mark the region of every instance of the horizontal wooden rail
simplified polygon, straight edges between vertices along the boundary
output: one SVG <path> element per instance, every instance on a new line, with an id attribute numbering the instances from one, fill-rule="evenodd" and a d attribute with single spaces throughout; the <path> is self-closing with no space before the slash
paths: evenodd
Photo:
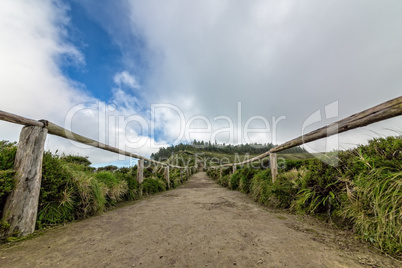
<path id="1" fill-rule="evenodd" d="M 394 117 L 402 115 L 402 96 L 383 103 L 371 108 L 355 114 L 343 119 L 308 133 L 271 149 L 270 152 L 274 153 L 278 152 L 313 141 L 326 137 L 337 134 L 354 129 L 362 127 L 384 120 Z"/>
<path id="2" fill-rule="evenodd" d="M 0 120 L 1 120 L 17 124 L 28 126 L 35 126 L 44 127 L 44 123 L 42 122 L 30 119 L 17 115 L 0 110 Z"/>
<path id="3" fill-rule="evenodd" d="M 363 127 L 380 121 L 402 115 L 402 96 L 396 98 L 383 103 L 335 122 L 323 127 L 291 140 L 273 148 L 270 150 L 262 154 L 245 161 L 237 163 L 232 163 L 221 165 L 219 167 L 229 167 L 235 165 L 243 165 L 260 160 L 272 154 L 291 148 L 326 137 L 327 137 L 357 128 Z"/>
<path id="4" fill-rule="evenodd" d="M 273 148 L 265 153 L 239 163 L 230 163 L 219 166 L 222 167 L 230 167 L 234 165 L 243 165 L 257 161 L 269 156 L 274 153 L 275 153 L 310 142 L 326 137 L 361 127 L 387 119 L 402 115 L 402 96 L 401 96 L 345 118 L 291 140 Z M 117 148 L 107 145 L 74 133 L 45 120 L 38 121 L 26 118 L 13 114 L 5 112 L 0 110 L 0 120 L 2 120 L 18 124 L 30 126 L 38 126 L 48 128 L 50 134 L 55 135 L 85 144 L 105 150 L 135 158 L 141 159 L 165 166 L 168 164 L 144 157 L 137 154 L 120 150 Z M 171 167 L 178 168 L 184 168 L 179 166 L 170 165 Z"/>
<path id="5" fill-rule="evenodd" d="M 74 141 L 78 142 L 108 151 L 127 156 L 148 161 L 160 165 L 169 166 L 175 168 L 184 168 L 182 167 L 168 164 L 151 159 L 142 156 L 138 154 L 132 153 L 118 149 L 118 148 L 114 147 L 104 144 L 92 139 L 90 139 L 75 133 L 65 129 L 49 121 L 41 120 L 41 122 L 44 122 L 49 134 L 58 136 Z"/>
<path id="6" fill-rule="evenodd" d="M 67 139 L 98 148 L 108 151 L 127 156 L 151 162 L 156 164 L 165 166 L 169 166 L 173 168 L 185 168 L 180 166 L 172 165 L 147 158 L 137 154 L 121 150 L 115 147 L 110 146 L 88 138 L 65 129 L 53 123 L 46 120 L 40 120 L 38 121 L 26 118 L 21 116 L 6 112 L 0 110 L 0 120 L 27 126 L 35 126 L 44 127 L 48 129 L 48 134 L 59 136 Z"/>

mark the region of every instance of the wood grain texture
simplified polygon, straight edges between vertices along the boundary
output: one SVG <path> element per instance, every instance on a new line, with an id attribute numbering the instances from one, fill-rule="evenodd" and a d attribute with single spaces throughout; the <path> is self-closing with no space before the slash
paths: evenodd
<path id="1" fill-rule="evenodd" d="M 44 127 L 44 123 L 42 122 L 30 119 L 17 115 L 0 110 L 0 120 L 1 120 L 17 124 L 28 126 L 33 126 Z"/>
<path id="2" fill-rule="evenodd" d="M 170 180 L 169 167 L 171 166 L 167 165 L 165 168 L 165 181 L 166 179 L 168 189 L 170 189 Z"/>
<path id="3" fill-rule="evenodd" d="M 277 157 L 276 153 L 271 153 L 270 156 L 270 165 L 272 178 L 272 182 L 274 183 L 278 174 L 278 172 Z"/>
<path id="4" fill-rule="evenodd" d="M 145 160 L 141 159 L 139 161 L 138 159 L 137 175 L 137 182 L 140 184 L 144 183 L 143 182 L 143 173 L 144 165 L 144 161 Z"/>
<path id="5" fill-rule="evenodd" d="M 10 228 L 5 235 L 8 236 L 12 234 L 16 234 L 20 237 L 33 233 L 35 229 L 41 183 L 43 154 L 47 131 L 47 129 L 39 126 L 25 126 L 21 132 L 14 164 L 14 168 L 16 171 L 15 180 L 16 184 L 15 188 L 8 197 L 3 212 L 3 218 L 10 224 Z"/>

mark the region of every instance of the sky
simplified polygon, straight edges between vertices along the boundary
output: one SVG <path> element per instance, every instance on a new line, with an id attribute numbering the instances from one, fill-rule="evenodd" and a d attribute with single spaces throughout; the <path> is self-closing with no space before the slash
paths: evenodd
<path id="1" fill-rule="evenodd" d="M 168 1 L 106 0 L 98 1 L 0 0 L 0 109 L 33 119 L 46 119 L 82 135 L 148 157 L 160 148 L 181 142 L 188 143 L 194 139 L 227 144 L 252 143 L 282 143 L 310 131 L 401 95 L 402 89 L 402 2 L 398 0 L 371 1 L 367 0 L 315 0 L 195 1 L 173 0 Z M 305 145 L 310 152 L 351 148 L 372 138 L 400 134 L 402 130 L 402 118 L 398 117 Z M 135 160 L 48 135 L 45 149 L 53 152 L 86 156 L 96 165 L 110 164 L 123 165 L 134 164 Z M 0 140 L 18 141 L 21 126 L 0 121 Z"/>

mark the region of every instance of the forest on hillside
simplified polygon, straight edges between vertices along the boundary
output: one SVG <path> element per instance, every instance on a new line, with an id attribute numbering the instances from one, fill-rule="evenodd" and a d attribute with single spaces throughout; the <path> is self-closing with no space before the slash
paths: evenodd
<path id="1" fill-rule="evenodd" d="M 200 152 L 212 152 L 228 154 L 260 154 L 264 153 L 268 151 L 276 145 L 271 143 L 261 144 L 256 143 L 252 144 L 242 144 L 238 145 L 224 144 L 226 143 L 220 144 L 214 143 L 194 140 L 191 144 L 185 144 L 181 143 L 177 145 L 173 145 L 169 147 L 164 147 L 160 148 L 158 152 L 151 154 L 151 159 L 158 160 L 165 160 L 169 158 L 173 155 L 181 151 Z M 300 147 L 296 147 L 288 149 L 280 153 L 307 153 L 307 151 Z"/>

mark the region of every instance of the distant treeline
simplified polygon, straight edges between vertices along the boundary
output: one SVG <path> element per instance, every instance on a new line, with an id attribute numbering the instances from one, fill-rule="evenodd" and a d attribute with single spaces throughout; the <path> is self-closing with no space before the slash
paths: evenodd
<path id="1" fill-rule="evenodd" d="M 228 145 L 194 140 L 191 144 L 185 144 L 181 143 L 177 145 L 173 145 L 167 148 L 163 147 L 156 153 L 151 154 L 151 159 L 160 160 L 167 159 L 176 153 L 180 151 L 201 152 L 214 152 L 228 154 L 247 154 L 245 153 L 254 154 L 261 154 L 276 146 L 272 143 L 260 144 L 255 143 L 253 144 Z M 288 149 L 280 153 L 307 153 L 307 151 L 300 147 L 293 147 L 295 148 Z"/>

